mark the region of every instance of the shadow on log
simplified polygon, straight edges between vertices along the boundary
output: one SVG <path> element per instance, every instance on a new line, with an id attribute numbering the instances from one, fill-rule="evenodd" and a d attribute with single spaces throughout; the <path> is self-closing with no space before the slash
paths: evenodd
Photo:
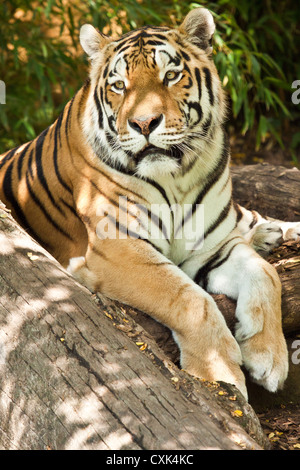
<path id="1" fill-rule="evenodd" d="M 6 211 L 0 210 L 0 250 L 1 254 L 0 281 L 0 449 L 79 449 L 115 450 L 228 449 L 253 449 L 268 448 L 268 442 L 252 409 L 235 388 L 224 384 L 206 384 L 179 370 L 158 347 L 153 339 L 147 338 L 142 327 L 127 315 L 123 307 L 102 297 L 93 296 L 88 290 L 74 281 L 56 261 L 21 229 Z"/>

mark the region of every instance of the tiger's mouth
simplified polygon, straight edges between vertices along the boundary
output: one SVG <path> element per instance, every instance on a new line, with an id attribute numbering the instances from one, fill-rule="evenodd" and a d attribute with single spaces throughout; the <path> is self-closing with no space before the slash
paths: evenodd
<path id="1" fill-rule="evenodd" d="M 149 144 L 136 154 L 134 155 L 135 161 L 139 162 L 145 158 L 150 156 L 150 160 L 154 160 L 157 158 L 163 157 L 165 156 L 176 160 L 179 162 L 181 162 L 183 156 L 183 152 L 177 147 L 176 146 L 172 146 L 168 149 L 161 148 L 153 145 Z"/>

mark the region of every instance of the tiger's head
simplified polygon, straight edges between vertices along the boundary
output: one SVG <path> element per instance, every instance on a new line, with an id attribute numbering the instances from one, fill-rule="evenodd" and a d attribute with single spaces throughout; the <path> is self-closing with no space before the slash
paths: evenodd
<path id="1" fill-rule="evenodd" d="M 189 13 L 177 30 L 159 27 L 144 27 L 126 34 L 116 41 L 100 33 L 92 25 L 83 25 L 80 31 L 80 43 L 91 60 L 90 77 L 90 92 L 83 118 L 84 132 L 96 155 L 112 167 L 133 173 L 142 178 L 154 178 L 158 175 L 181 172 L 198 158 L 212 139 L 215 128 L 223 122 L 225 113 L 225 100 L 216 69 L 210 56 L 212 48 L 211 42 L 215 27 L 211 13 L 203 8 L 197 8 Z"/>

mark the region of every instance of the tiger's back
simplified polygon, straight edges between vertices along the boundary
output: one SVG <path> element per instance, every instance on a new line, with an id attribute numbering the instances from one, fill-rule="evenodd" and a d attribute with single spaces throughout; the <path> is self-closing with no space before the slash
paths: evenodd
<path id="1" fill-rule="evenodd" d="M 87 245 L 87 234 L 86 229 L 78 214 L 74 201 L 72 174 L 69 170 L 72 166 L 71 150 L 68 144 L 68 138 L 72 105 L 79 106 L 78 97 L 68 104 L 58 119 L 35 139 L 19 147 L 13 149 L 0 157 L 0 199 L 10 208 L 15 219 L 43 246 L 66 267 L 70 258 L 79 254 L 84 255 Z M 72 140 L 72 146 L 76 147 L 76 132 Z"/>

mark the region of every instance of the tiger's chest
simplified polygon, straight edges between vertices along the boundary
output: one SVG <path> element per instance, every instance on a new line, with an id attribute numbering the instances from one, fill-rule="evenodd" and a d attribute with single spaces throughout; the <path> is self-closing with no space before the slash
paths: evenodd
<path id="1" fill-rule="evenodd" d="M 130 192 L 119 192 L 118 207 L 105 203 L 98 207 L 97 214 L 100 218 L 97 227 L 98 238 L 135 239 L 141 238 L 146 240 L 169 259 L 178 265 L 194 254 L 204 254 L 213 250 L 235 228 L 236 216 L 231 199 L 231 183 L 228 177 L 229 171 L 225 170 L 217 180 L 210 184 L 206 178 L 202 180 L 198 178 L 191 184 L 192 178 L 176 178 L 170 177 L 154 182 L 146 182 L 138 187 L 131 186 L 132 181 L 128 180 L 126 186 Z M 142 189 L 143 199 L 133 196 L 137 193 L 141 194 Z"/>
<path id="2" fill-rule="evenodd" d="M 214 249 L 234 229 L 236 217 L 231 198 L 231 184 L 226 184 L 227 178 L 225 174 L 208 191 L 204 191 L 204 185 L 196 185 L 188 191 L 184 191 L 182 186 L 176 185 L 165 186 L 165 193 L 168 199 L 168 203 L 164 202 L 155 203 L 153 198 L 150 208 L 151 217 L 148 232 L 150 241 L 168 258 L 178 265 L 191 256 L 204 254 Z"/>

